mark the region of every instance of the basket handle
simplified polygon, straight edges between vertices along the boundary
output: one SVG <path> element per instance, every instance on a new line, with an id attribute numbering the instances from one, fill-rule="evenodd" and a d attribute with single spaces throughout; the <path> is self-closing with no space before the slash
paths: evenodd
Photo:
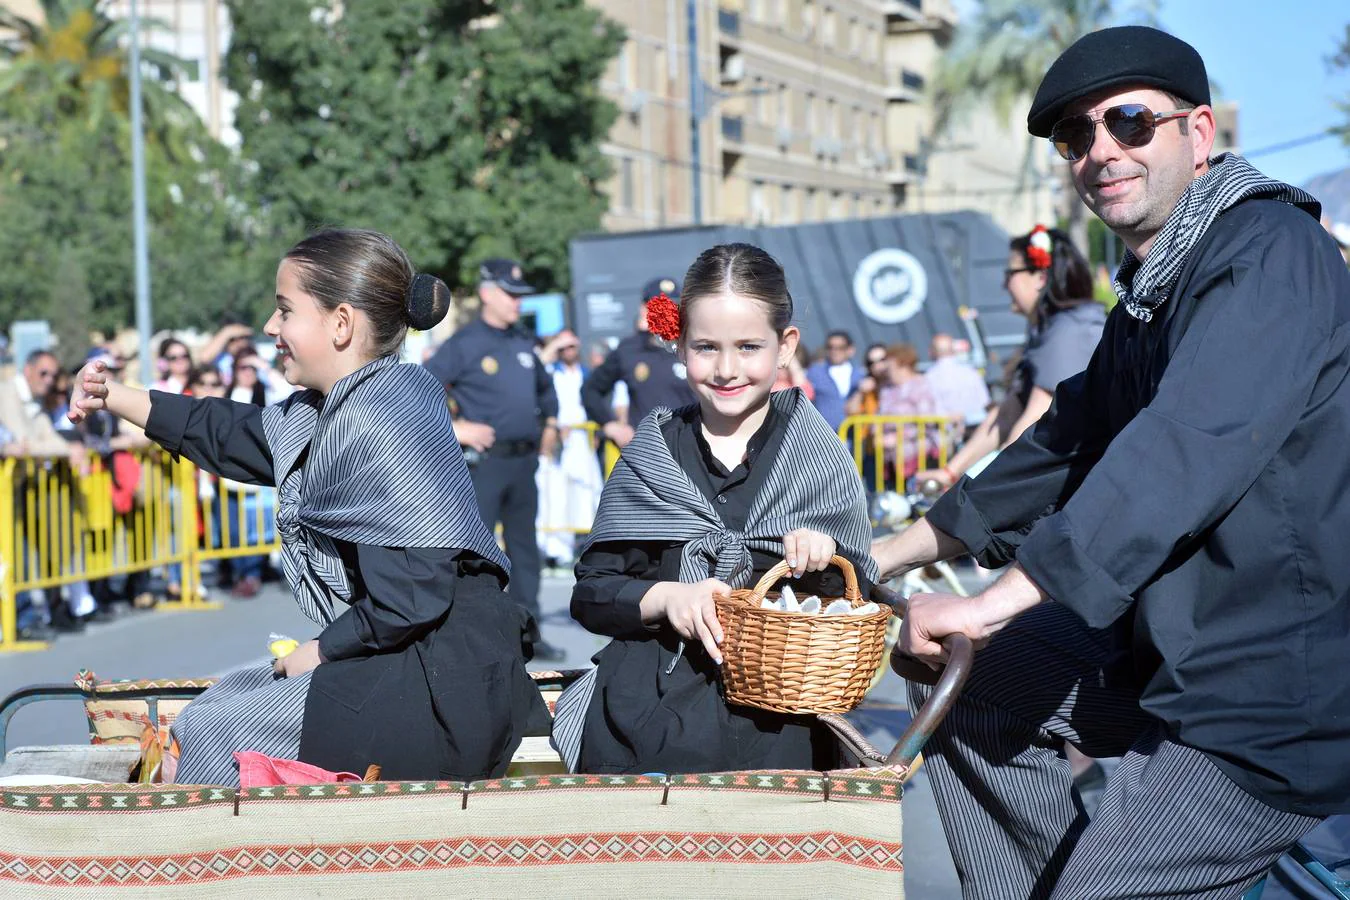
<path id="1" fill-rule="evenodd" d="M 854 603 L 862 598 L 855 569 L 847 558 L 837 554 L 831 557 L 831 564 L 840 569 L 845 579 L 845 598 Z M 756 601 L 763 601 L 771 588 L 778 580 L 790 574 L 791 568 L 785 559 L 771 567 L 753 588 L 752 593 Z"/>

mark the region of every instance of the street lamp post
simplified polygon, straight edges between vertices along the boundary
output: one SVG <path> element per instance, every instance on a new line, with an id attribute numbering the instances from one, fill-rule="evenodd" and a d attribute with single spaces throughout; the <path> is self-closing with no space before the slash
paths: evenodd
<path id="1" fill-rule="evenodd" d="M 138 0 L 130 0 L 130 83 L 133 219 L 135 276 L 136 323 L 139 334 L 139 350 L 142 381 L 148 382 L 153 371 L 150 346 L 151 326 L 144 147 L 142 116 L 140 47 Z"/>
<path id="2" fill-rule="evenodd" d="M 698 61 L 697 0 L 687 0 L 689 76 L 689 113 L 692 186 L 692 208 L 694 225 L 702 225 L 701 143 L 702 99 L 701 95 L 702 81 Z"/>

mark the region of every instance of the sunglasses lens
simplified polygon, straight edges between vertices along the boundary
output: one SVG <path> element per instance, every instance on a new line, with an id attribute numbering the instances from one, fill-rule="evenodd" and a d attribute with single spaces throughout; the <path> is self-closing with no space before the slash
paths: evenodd
<path id="1" fill-rule="evenodd" d="M 1128 104 L 1110 108 L 1103 113 L 1103 120 L 1105 125 L 1115 139 L 1123 145 L 1131 147 L 1141 147 L 1146 145 L 1152 140 L 1155 130 L 1154 114 L 1148 107 L 1136 104 Z"/>
<path id="2" fill-rule="evenodd" d="M 1088 115 L 1076 115 L 1062 119 L 1054 125 L 1050 138 L 1058 153 L 1067 161 L 1076 161 L 1086 155 L 1092 144 L 1095 126 Z"/>

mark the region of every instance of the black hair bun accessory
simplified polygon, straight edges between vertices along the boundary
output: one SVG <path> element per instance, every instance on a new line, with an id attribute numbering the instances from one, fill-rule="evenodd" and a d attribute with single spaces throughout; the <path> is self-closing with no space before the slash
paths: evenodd
<path id="1" fill-rule="evenodd" d="M 425 273 L 419 273 L 414 276 L 405 296 L 404 316 L 409 326 L 415 329 L 425 331 L 442 321 L 449 309 L 451 298 L 450 292 L 446 284 L 436 276 Z"/>

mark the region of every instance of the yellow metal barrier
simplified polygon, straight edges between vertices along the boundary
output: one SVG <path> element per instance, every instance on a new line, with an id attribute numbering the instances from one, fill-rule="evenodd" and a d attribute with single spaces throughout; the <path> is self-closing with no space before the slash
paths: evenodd
<path id="1" fill-rule="evenodd" d="M 963 426 L 949 417 L 939 416 L 896 416 L 879 414 L 851 416 L 845 419 L 837 432 L 851 453 L 867 490 L 878 493 L 889 490 L 905 493 L 905 479 L 912 475 L 944 467 L 955 447 Z"/>
<path id="2" fill-rule="evenodd" d="M 17 636 L 17 600 L 23 592 L 52 589 L 158 567 L 181 567 L 182 601 L 172 605 L 184 608 L 209 608 L 196 591 L 195 542 L 181 540 L 181 536 L 196 533 L 187 523 L 195 523 L 194 493 L 184 487 L 192 483 L 194 468 L 155 448 L 133 454 L 140 468 L 139 481 L 130 510 L 119 513 L 113 504 L 113 475 L 98 457 L 90 456 L 86 475 L 73 471 L 65 458 L 11 458 L 0 461 L 0 650 L 42 649 L 44 643 L 20 641 Z"/>
<path id="3" fill-rule="evenodd" d="M 199 588 L 201 562 L 267 555 L 280 548 L 275 526 L 275 488 L 257 488 L 206 475 L 185 460 L 176 462 L 158 447 L 135 452 L 140 468 L 140 483 L 131 510 L 119 513 L 113 506 L 113 475 L 98 457 L 91 457 L 89 474 L 74 473 L 66 459 L 13 458 L 0 460 L 0 652 L 43 648 L 45 643 L 17 639 L 17 599 L 21 593 L 164 567 L 177 573 L 181 599 L 166 606 L 178 609 L 210 609 L 220 605 L 206 600 Z M 869 490 L 903 490 L 903 476 L 945 466 L 961 427 L 947 418 L 872 415 L 848 417 L 838 430 Z M 606 479 L 620 456 L 618 447 L 603 437 L 599 424 L 589 422 L 563 430 L 563 441 L 574 440 L 582 433 L 589 453 L 599 453 L 602 475 Z M 540 496 L 540 532 L 562 534 L 584 534 L 590 529 L 573 523 L 590 518 L 549 509 L 545 495 Z"/>

